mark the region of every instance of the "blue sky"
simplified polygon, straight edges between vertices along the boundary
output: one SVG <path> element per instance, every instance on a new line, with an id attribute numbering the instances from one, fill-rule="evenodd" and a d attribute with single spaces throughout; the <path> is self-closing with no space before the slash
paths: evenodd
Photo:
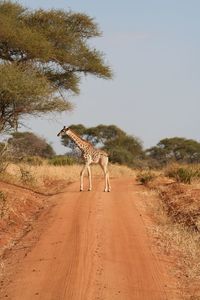
<path id="1" fill-rule="evenodd" d="M 34 132 L 38 133 L 52 143 L 57 152 L 64 153 L 65 149 L 55 135 L 63 125 L 67 125 L 81 123 L 87 126 L 94 126 L 100 124 L 115 124 L 127 132 L 140 138 L 143 142 L 145 148 L 155 145 L 161 138 L 179 136 L 200 140 L 200 134 L 199 126 L 200 96 L 200 1 L 196 0 L 129 0 L 119 1 L 113 0 L 106 1 L 82 0 L 66 1 L 62 0 L 52 1 L 23 0 L 19 2 L 30 8 L 56 8 L 84 12 L 93 17 L 103 32 L 103 37 L 91 41 L 94 46 L 105 53 L 105 58 L 113 69 L 114 79 L 108 81 L 88 76 L 82 80 L 80 96 L 70 98 L 77 108 L 71 113 L 66 113 L 56 118 L 35 120 L 26 123 Z"/>

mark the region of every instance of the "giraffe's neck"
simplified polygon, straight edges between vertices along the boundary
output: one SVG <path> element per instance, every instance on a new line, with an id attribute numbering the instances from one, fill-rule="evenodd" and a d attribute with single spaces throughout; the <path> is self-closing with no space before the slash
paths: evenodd
<path id="1" fill-rule="evenodd" d="M 85 141 L 83 140 L 78 136 L 71 130 L 68 130 L 67 134 L 75 143 L 81 151 L 85 151 L 88 148 L 89 144 Z"/>

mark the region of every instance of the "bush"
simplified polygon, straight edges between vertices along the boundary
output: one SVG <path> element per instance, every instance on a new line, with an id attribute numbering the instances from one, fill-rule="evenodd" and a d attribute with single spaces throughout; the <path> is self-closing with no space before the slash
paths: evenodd
<path id="1" fill-rule="evenodd" d="M 178 182 L 189 184 L 191 184 L 192 180 L 199 177 L 200 173 L 200 171 L 197 169 L 191 167 L 183 166 L 171 166 L 173 167 L 169 167 L 165 172 L 165 175 L 170 178 L 172 178 L 176 180 Z"/>
<path id="2" fill-rule="evenodd" d="M 139 173 L 138 172 L 138 176 L 137 174 L 136 180 L 140 183 L 144 185 L 146 185 L 152 180 L 155 178 L 155 174 L 150 171 L 143 171 Z"/>
<path id="3" fill-rule="evenodd" d="M 28 164 L 31 165 L 35 166 L 39 166 L 43 165 L 44 161 L 45 160 L 38 156 L 28 156 L 23 158 L 23 162 Z"/>
<path id="4" fill-rule="evenodd" d="M 48 160 L 48 164 L 56 166 L 60 166 L 71 165 L 75 164 L 77 162 L 75 158 L 74 157 L 66 156 L 58 155 L 60 156 L 56 156 Z"/>
<path id="5" fill-rule="evenodd" d="M 12 155 L 15 159 L 19 159 L 20 160 L 25 157 L 29 157 L 38 156 L 45 158 L 49 158 L 55 155 L 55 153 L 51 145 L 47 143 L 48 142 L 44 139 L 31 132 L 15 132 L 11 134 L 13 136 L 8 139 L 8 144 L 12 147 L 13 151 Z"/>

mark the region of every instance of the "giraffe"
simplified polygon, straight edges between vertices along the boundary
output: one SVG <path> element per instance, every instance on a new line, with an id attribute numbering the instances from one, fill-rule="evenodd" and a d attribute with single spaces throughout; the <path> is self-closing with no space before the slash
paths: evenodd
<path id="1" fill-rule="evenodd" d="M 92 144 L 78 136 L 75 132 L 68 127 L 64 126 L 62 130 L 56 135 L 59 136 L 64 136 L 66 135 L 70 137 L 75 143 L 81 151 L 82 152 L 82 156 L 85 162 L 85 164 L 80 174 L 80 191 L 83 191 L 83 180 L 84 174 L 87 169 L 88 173 L 89 183 L 89 187 L 88 191 L 92 191 L 92 185 L 91 172 L 90 165 L 94 163 L 100 165 L 104 172 L 105 184 L 104 192 L 110 192 L 111 190 L 108 168 L 108 155 L 105 151 L 98 149 L 94 148 Z"/>

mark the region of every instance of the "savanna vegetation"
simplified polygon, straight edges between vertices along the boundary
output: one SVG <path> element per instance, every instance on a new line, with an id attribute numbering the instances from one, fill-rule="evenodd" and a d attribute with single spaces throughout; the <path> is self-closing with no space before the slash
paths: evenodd
<path id="1" fill-rule="evenodd" d="M 171 138 L 166 138 L 161 140 L 157 145 L 146 150 L 147 157 L 151 159 L 155 164 L 156 165 L 161 167 L 173 162 L 184 163 L 200 163 L 200 143 L 197 141 L 180 137 L 175 137 Z"/>
<path id="2" fill-rule="evenodd" d="M 200 255 L 200 164 L 171 163 L 158 170 L 147 170 L 139 171 L 137 175 L 137 181 L 142 184 L 147 188 L 147 197 L 152 200 L 148 204 L 151 214 L 153 214 L 156 221 L 156 226 L 152 229 L 157 245 L 166 256 L 176 257 L 176 264 L 177 275 L 181 284 L 180 289 L 184 299 L 199 299 L 200 293 L 199 285 L 200 273 L 200 267 L 199 263 Z"/>
<path id="3" fill-rule="evenodd" d="M 14 132 L 8 140 L 8 143 L 12 149 L 12 156 L 17 159 L 23 158 L 28 156 L 38 156 L 42 158 L 49 158 L 55 155 L 55 151 L 54 151 L 52 146 L 48 143 L 47 143 L 45 139 L 38 136 L 31 132 Z"/>
<path id="4" fill-rule="evenodd" d="M 69 96 L 80 92 L 79 88 L 82 76 L 89 74 L 100 78 L 109 79 L 113 76 L 110 68 L 105 62 L 103 54 L 89 44 L 90 39 L 100 36 L 101 32 L 94 20 L 86 14 L 69 11 L 53 10 L 30 10 L 17 3 L 9 1 L 0 1 L 0 134 L 10 134 L 6 143 L 0 143 L 0 180 L 24 186 L 44 192 L 56 192 L 67 183 L 77 180 L 80 170 L 80 153 L 75 145 L 67 136 L 62 138 L 61 142 L 66 148 L 66 155 L 57 155 L 51 145 L 44 139 L 31 132 L 19 132 L 15 130 L 30 116 L 40 117 L 45 114 L 62 112 L 72 109 L 73 105 L 69 102 Z M 134 177 L 137 169 L 137 181 L 145 186 L 151 191 L 155 192 L 159 199 L 156 205 L 151 206 L 158 222 L 157 233 L 160 232 L 161 241 L 166 238 L 168 242 L 166 252 L 177 251 L 182 258 L 182 265 L 189 284 L 200 279 L 200 160 L 200 142 L 182 137 L 164 138 L 155 146 L 145 150 L 140 139 L 127 133 L 115 125 L 100 125 L 93 127 L 86 127 L 82 124 L 73 124 L 69 126 L 78 134 L 98 148 L 105 150 L 109 155 L 111 177 L 128 175 Z M 9 213 L 8 204 L 9 193 L 0 192 L 0 221 Z M 99 175 L 101 170 L 94 168 L 94 175 Z"/>
<path id="5" fill-rule="evenodd" d="M 101 31 L 95 20 L 86 14 L 82 13 L 54 9 L 48 10 L 41 9 L 35 10 L 31 10 L 16 2 L 10 1 L 0 1 L 0 135 L 9 134 L 9 136 L 6 143 L 0 143 L 0 171 L 4 172 L 10 162 L 24 163 L 37 166 L 45 164 L 53 166 L 62 166 L 77 163 L 77 159 L 69 156 L 56 156 L 52 146 L 44 139 L 30 132 L 16 132 L 20 126 L 30 117 L 40 117 L 45 114 L 54 113 L 54 118 L 61 112 L 71 110 L 73 107 L 69 100 L 69 96 L 80 93 L 80 83 L 83 76 L 90 75 L 104 79 L 108 79 L 112 78 L 112 72 L 110 67 L 105 62 L 104 54 L 91 46 L 90 39 L 100 37 Z M 22 174 L 28 174 L 27 171 Z"/>
<path id="6" fill-rule="evenodd" d="M 89 74 L 106 79 L 112 78 L 112 73 L 110 67 L 105 64 L 102 53 L 89 45 L 88 41 L 92 38 L 100 36 L 101 32 L 98 26 L 92 18 L 85 14 L 59 10 L 32 10 L 27 9 L 18 3 L 9 1 L 0 1 L 0 132 L 4 132 L 12 129 L 17 129 L 24 116 L 39 116 L 50 113 L 66 111 L 73 108 L 67 97 L 73 93 L 78 94 L 81 76 Z"/>

